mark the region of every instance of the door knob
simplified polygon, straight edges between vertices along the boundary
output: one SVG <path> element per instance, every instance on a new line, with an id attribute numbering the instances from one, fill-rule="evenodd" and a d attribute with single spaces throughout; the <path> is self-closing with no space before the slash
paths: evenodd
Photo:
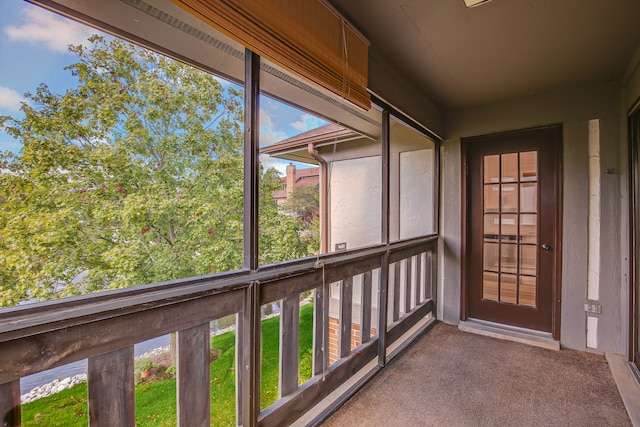
<path id="1" fill-rule="evenodd" d="M 551 251 L 552 249 L 552 248 L 548 243 L 547 245 L 546 243 L 541 245 L 541 248 L 546 251 Z"/>

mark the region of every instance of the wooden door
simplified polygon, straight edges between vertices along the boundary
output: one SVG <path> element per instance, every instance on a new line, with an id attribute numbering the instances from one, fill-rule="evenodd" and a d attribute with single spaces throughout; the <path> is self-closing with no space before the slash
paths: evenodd
<path id="1" fill-rule="evenodd" d="M 561 126 L 468 138 L 463 140 L 467 173 L 465 191 L 467 199 L 466 220 L 465 282 L 466 286 L 466 317 L 479 319 L 546 332 L 554 332 L 555 297 L 557 290 L 557 265 L 559 261 L 559 154 L 561 150 Z"/>

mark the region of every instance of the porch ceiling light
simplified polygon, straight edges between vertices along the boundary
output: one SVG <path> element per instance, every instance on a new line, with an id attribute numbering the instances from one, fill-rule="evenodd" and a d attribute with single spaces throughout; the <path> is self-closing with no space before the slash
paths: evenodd
<path id="1" fill-rule="evenodd" d="M 492 0 L 464 0 L 466 7 L 469 8 L 477 6 L 490 2 Z"/>

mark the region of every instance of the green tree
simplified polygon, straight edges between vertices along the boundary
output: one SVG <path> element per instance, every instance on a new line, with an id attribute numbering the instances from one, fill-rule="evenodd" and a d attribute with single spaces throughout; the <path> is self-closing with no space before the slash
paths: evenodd
<path id="1" fill-rule="evenodd" d="M 78 79 L 78 85 L 62 94 L 53 93 L 45 83 L 24 97 L 29 101 L 21 106 L 25 118 L 0 117 L 4 129 L 23 145 L 19 154 L 0 152 L 0 306 L 11 306 L 27 299 L 42 300 L 232 270 L 242 266 L 243 182 L 241 93 L 231 85 L 224 87 L 216 78 L 197 69 L 118 40 L 108 40 L 98 35 L 90 37 L 88 46 L 69 46 L 79 60 L 66 68 Z M 261 197 L 263 260 L 272 262 L 306 255 L 297 231 L 301 224 L 273 210 L 270 194 L 279 184 L 275 170 L 264 171 L 260 189 Z"/>
<path id="2" fill-rule="evenodd" d="M 305 224 L 309 224 L 318 216 L 319 210 L 319 186 L 307 186 L 305 187 L 295 187 L 286 203 L 283 206 L 283 210 L 295 213 L 298 217 L 302 219 Z"/>

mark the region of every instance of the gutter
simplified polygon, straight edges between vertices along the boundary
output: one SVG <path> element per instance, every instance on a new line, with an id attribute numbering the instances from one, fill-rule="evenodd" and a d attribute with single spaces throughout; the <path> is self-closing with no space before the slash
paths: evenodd
<path id="1" fill-rule="evenodd" d="M 327 200 L 328 192 L 328 172 L 327 163 L 319 154 L 314 143 L 309 143 L 307 146 L 308 152 L 312 158 L 318 161 L 320 168 L 321 183 L 320 206 L 320 229 L 321 227 L 320 250 L 320 254 L 328 253 L 328 198 Z"/>

